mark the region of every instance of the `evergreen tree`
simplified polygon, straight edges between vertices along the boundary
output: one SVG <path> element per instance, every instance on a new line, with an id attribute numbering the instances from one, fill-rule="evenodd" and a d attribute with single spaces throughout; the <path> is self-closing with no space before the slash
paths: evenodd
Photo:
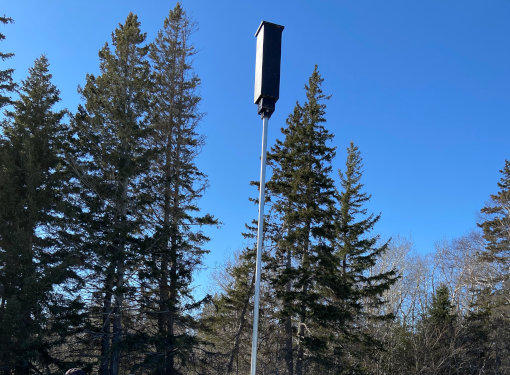
<path id="1" fill-rule="evenodd" d="M 484 373 L 493 374 L 510 374 L 510 363 L 509 359 L 510 349 L 509 341 L 510 335 L 510 325 L 507 317 L 501 310 L 498 299 L 491 296 L 489 290 L 484 290 L 479 296 L 473 309 L 465 319 L 464 325 L 466 327 L 463 338 L 463 342 L 466 349 L 463 359 L 465 369 L 462 373 L 471 374 L 480 374 Z"/>
<path id="2" fill-rule="evenodd" d="M 505 167 L 501 170 L 502 176 L 498 184 L 500 191 L 495 194 L 490 196 L 490 201 L 488 205 L 481 209 L 481 212 L 484 216 L 485 220 L 479 224 L 483 231 L 483 236 L 486 241 L 486 251 L 483 255 L 484 260 L 493 263 L 500 268 L 499 282 L 504 282 L 510 280 L 510 273 L 507 266 L 510 264 L 510 171 L 510 162 L 505 160 Z"/>
<path id="3" fill-rule="evenodd" d="M 484 286 L 477 297 L 475 308 L 480 319 L 478 323 L 486 328 L 488 356 L 495 372 L 505 374 L 510 373 L 510 301 L 508 297 L 510 293 L 510 272 L 509 268 L 510 260 L 510 161 L 505 161 L 505 165 L 501 172 L 502 176 L 498 183 L 499 191 L 495 194 L 491 195 L 489 203 L 481 209 L 483 220 L 478 226 L 482 229 L 485 242 L 485 251 L 480 254 L 480 259 L 494 271 L 483 280 Z M 485 323 L 489 320 L 490 324 Z"/>
<path id="4" fill-rule="evenodd" d="M 441 284 L 434 293 L 431 304 L 423 319 L 418 326 L 418 340 L 419 344 L 417 356 L 422 360 L 417 361 L 420 369 L 420 373 L 434 375 L 438 375 L 442 374 L 446 375 L 457 374 L 459 369 L 459 342 L 457 342 L 456 327 L 457 329 L 456 314 L 453 305 L 451 301 L 448 288 L 445 284 Z"/>
<path id="5" fill-rule="evenodd" d="M 209 238 L 201 231 L 204 226 L 218 224 L 210 214 L 201 214 L 198 203 L 207 185 L 206 175 L 196 166 L 196 159 L 204 140 L 196 131 L 202 115 L 197 109 L 201 99 L 197 92 L 201 80 L 192 71 L 191 60 L 196 52 L 190 41 L 194 26 L 179 3 L 172 9 L 150 50 L 153 74 L 150 147 L 151 151 L 150 172 L 144 182 L 150 207 L 150 215 L 146 216 L 148 229 L 152 235 L 146 240 L 149 254 L 145 269 L 140 274 L 145 290 L 143 304 L 156 323 L 150 336 L 154 346 L 146 357 L 143 366 L 150 369 L 155 374 L 180 374 L 196 344 L 196 336 L 192 333 L 196 328 L 195 312 L 202 302 L 195 300 L 191 287 L 193 272 L 201 265 L 202 257 L 207 251 L 204 247 Z"/>
<path id="6" fill-rule="evenodd" d="M 331 161 L 335 154 L 335 149 L 327 144 L 334 137 L 324 128 L 325 102 L 329 97 L 323 94 L 321 87 L 323 81 L 316 66 L 305 88 L 307 100 L 303 105 L 297 103 L 293 113 L 287 118 L 287 127 L 282 129 L 284 140 L 278 140 L 268 155 L 268 161 L 273 171 L 272 176 L 267 185 L 275 217 L 271 219 L 278 223 L 281 232 L 277 234 L 275 255 L 269 262 L 268 268 L 272 274 L 272 287 L 280 304 L 279 316 L 285 328 L 284 353 L 287 375 L 309 373 L 314 362 L 319 366 L 327 366 L 328 360 L 324 356 L 328 341 L 327 332 L 314 329 L 342 319 L 342 313 L 326 303 L 324 296 L 326 292 L 337 293 L 336 286 L 333 250 L 330 244 L 334 234 L 331 219 L 334 194 L 333 181 L 330 176 L 331 170 Z"/>
<path id="7" fill-rule="evenodd" d="M 369 214 L 365 206 L 371 196 L 365 193 L 361 182 L 363 165 L 361 156 L 357 147 L 352 142 L 347 150 L 347 158 L 344 172 L 339 171 L 341 190 L 336 196 L 337 204 L 337 209 L 334 215 L 335 227 L 335 254 L 338 260 L 338 273 L 348 293 L 335 301 L 339 308 L 346 316 L 346 323 L 343 334 L 338 335 L 339 344 L 349 353 L 350 363 L 338 364 L 346 371 L 357 371 L 362 356 L 366 355 L 377 343 L 370 331 L 370 325 L 374 320 L 389 319 L 391 315 L 381 315 L 379 307 L 384 303 L 383 295 L 397 279 L 395 270 L 379 272 L 374 272 L 374 266 L 381 255 L 387 250 L 388 242 L 378 245 L 379 235 L 370 235 L 381 215 Z"/>
<path id="8" fill-rule="evenodd" d="M 209 304 L 205 306 L 201 319 L 203 328 L 201 334 L 204 343 L 210 354 L 202 357 L 203 367 L 209 368 L 209 373 L 222 374 L 228 375 L 239 372 L 243 373 L 249 371 L 250 361 L 251 325 L 253 301 L 252 297 L 254 289 L 254 247 L 252 246 L 242 252 L 233 264 L 227 266 L 225 272 L 221 277 L 220 286 L 221 290 L 219 294 L 214 296 Z"/>
<path id="9" fill-rule="evenodd" d="M 6 69 L 0 70 L 0 109 L 7 104 L 11 103 L 11 99 L 8 95 L 9 93 L 14 91 L 16 85 L 13 81 L 12 76 L 14 69 L 10 68 L 11 69 Z M 3 61 L 10 58 L 15 54 L 12 53 L 0 52 L 0 60 Z M 0 16 L 0 24 L 8 24 L 13 22 L 13 19 L 5 16 Z M 2 33 L 0 33 L 0 41 L 5 40 L 5 35 Z"/>
<path id="10" fill-rule="evenodd" d="M 74 165 L 83 208 L 82 219 L 84 233 L 82 251 L 87 260 L 89 281 L 94 292 L 90 320 L 94 334 L 89 337 L 100 342 L 91 341 L 92 346 L 99 344 L 100 349 L 98 366 L 100 375 L 115 375 L 128 369 L 120 370 L 122 353 L 126 352 L 131 333 L 126 324 L 129 315 L 126 309 L 132 302 L 132 275 L 142 258 L 141 252 L 143 214 L 147 204 L 140 187 L 143 177 L 149 169 L 148 146 L 148 119 L 150 80 L 150 67 L 146 57 L 149 47 L 144 44 L 146 37 L 140 30 L 140 24 L 136 15 L 130 13 L 124 24 L 119 25 L 112 35 L 112 47 L 108 43 L 99 51 L 100 71 L 99 76 L 87 75 L 85 87 L 80 90 L 86 105 L 80 106 L 74 120 Z"/>
<path id="11" fill-rule="evenodd" d="M 203 371 L 213 374 L 231 374 L 246 373 L 250 372 L 251 356 L 251 348 L 255 279 L 256 240 L 258 227 L 256 218 L 249 224 L 245 224 L 246 230 L 242 235 L 249 243 L 240 253 L 235 255 L 234 261 L 227 264 L 225 269 L 218 278 L 220 290 L 204 308 L 201 315 L 201 324 L 200 336 L 202 340 L 202 354 L 199 358 L 199 368 L 198 372 Z M 270 269 L 265 269 L 261 276 L 260 299 L 260 317 L 258 329 L 258 347 L 259 359 L 257 365 L 258 371 L 263 373 L 270 372 L 282 366 L 280 343 L 283 339 L 281 326 L 273 313 L 278 305 L 269 282 L 271 278 Z M 274 238 L 279 231 L 279 226 L 268 221 L 265 216 L 264 231 L 264 238 Z M 274 241 L 265 241 L 262 263 L 268 262 Z M 251 181 L 250 185 L 258 188 L 261 184 L 257 181 Z M 253 203 L 258 205 L 258 198 L 248 198 Z M 269 198 L 266 194 L 266 205 Z"/>
<path id="12" fill-rule="evenodd" d="M 48 373 L 50 365 L 59 362 L 52 355 L 53 349 L 62 343 L 68 334 L 63 327 L 72 329 L 71 319 L 75 308 L 80 308 L 78 299 L 73 301 L 69 294 L 73 283 L 72 279 L 77 279 L 73 269 L 76 260 L 73 251 L 67 244 L 73 234 L 62 221 L 72 207 L 67 196 L 65 186 L 67 178 L 65 171 L 64 142 L 67 136 L 67 127 L 61 123 L 65 111 L 53 109 L 60 100 L 57 88 L 52 84 L 46 57 L 41 56 L 29 71 L 29 77 L 22 82 L 19 100 L 15 101 L 13 111 L 7 113 L 8 117 L 2 124 L 4 136 L 0 150 L 0 372 L 8 374 L 27 374 L 36 370 Z"/>
<path id="13" fill-rule="evenodd" d="M 220 291 L 204 309 L 201 318 L 203 324 L 201 336 L 208 355 L 202 356 L 201 367 L 208 369 L 208 373 L 224 374 L 225 375 L 250 372 L 252 331 L 255 277 L 256 238 L 257 224 L 255 219 L 251 225 L 246 225 L 248 232 L 243 234 L 244 238 L 249 239 L 251 245 L 247 246 L 236 258 L 233 264 L 229 264 L 221 276 L 220 283 Z M 269 283 L 270 276 L 266 269 L 261 276 L 260 317 L 258 332 L 259 343 L 258 350 L 260 358 L 257 365 L 258 370 L 263 373 L 271 371 L 281 365 L 281 354 L 279 348 L 282 337 L 282 331 L 279 323 L 275 320 L 274 311 L 277 305 Z M 265 236 L 270 237 L 270 227 L 266 221 L 265 226 Z M 263 262 L 268 262 L 267 249 L 263 255 Z M 249 200 L 257 202 L 256 198 Z"/>
<path id="14" fill-rule="evenodd" d="M 445 284 L 441 284 L 437 289 L 433 297 L 431 305 L 428 312 L 428 320 L 433 324 L 437 326 L 442 325 L 450 325 L 454 318 L 454 309 L 449 294 L 449 289 Z"/>

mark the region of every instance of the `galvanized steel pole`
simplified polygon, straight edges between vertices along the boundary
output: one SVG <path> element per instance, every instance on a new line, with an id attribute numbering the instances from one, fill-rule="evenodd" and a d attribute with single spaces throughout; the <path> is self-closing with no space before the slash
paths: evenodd
<path id="1" fill-rule="evenodd" d="M 254 103 L 258 105 L 258 114 L 262 116 L 263 124 L 260 179 L 258 224 L 256 265 L 255 276 L 255 286 L 253 328 L 251 360 L 251 375 L 256 375 L 259 312 L 260 298 L 261 260 L 263 249 L 265 186 L 266 158 L 268 121 L 275 109 L 275 104 L 279 97 L 280 70 L 281 50 L 281 38 L 284 27 L 267 21 L 262 21 L 255 35 L 257 39 L 256 61 L 255 72 Z"/>
<path id="2" fill-rule="evenodd" d="M 263 119 L 262 144 L 260 177 L 259 200 L 258 226 L 257 239 L 257 247 L 255 279 L 254 313 L 252 342 L 251 363 L 251 375 L 256 375 L 257 350 L 258 338 L 259 305 L 260 297 L 261 258 L 263 250 L 264 209 L 265 193 L 266 152 L 267 142 L 268 116 L 264 116 Z"/>

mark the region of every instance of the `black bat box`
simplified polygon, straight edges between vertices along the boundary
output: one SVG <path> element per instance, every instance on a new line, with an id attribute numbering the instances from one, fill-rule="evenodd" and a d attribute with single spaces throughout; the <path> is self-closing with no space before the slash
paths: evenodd
<path id="1" fill-rule="evenodd" d="M 281 45 L 283 26 L 272 23 L 266 21 L 262 21 L 255 35 L 257 39 L 255 79 L 254 103 L 258 105 L 258 113 L 262 115 L 266 115 L 270 116 L 274 110 L 275 104 L 279 97 L 280 74 L 281 52 Z"/>

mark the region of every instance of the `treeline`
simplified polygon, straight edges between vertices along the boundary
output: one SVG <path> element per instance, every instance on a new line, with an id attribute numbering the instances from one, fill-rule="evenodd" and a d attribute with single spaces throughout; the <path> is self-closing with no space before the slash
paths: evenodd
<path id="1" fill-rule="evenodd" d="M 99 52 L 99 75 L 88 74 L 84 86 L 79 88 L 83 103 L 74 111 L 56 109 L 60 100 L 58 88 L 52 83 L 47 57 L 37 58 L 26 79 L 15 84 L 11 69 L 0 71 L 0 104 L 5 112 L 0 135 L 0 374 L 61 374 L 70 367 L 81 367 L 91 374 L 249 374 L 252 325 L 256 220 L 246 226 L 247 247 L 220 274 L 217 294 L 198 300 L 189 285 L 207 250 L 204 226 L 218 225 L 217 219 L 197 206 L 207 187 L 207 176 L 197 168 L 196 159 L 204 140 L 197 130 L 200 119 L 198 88 L 201 82 L 190 64 L 196 52 L 190 41 L 195 26 L 179 4 L 170 12 L 154 41 L 148 43 L 136 15 L 130 14 Z M 373 230 L 381 216 L 367 212 L 366 205 L 370 198 L 362 183 L 363 163 L 359 149 L 351 143 L 347 150 L 345 167 L 335 173 L 331 164 L 337 153 L 326 125 L 326 96 L 321 87 L 323 80 L 316 66 L 305 87 L 306 98 L 289 116 L 280 138 L 267 154 L 272 173 L 267 188 L 258 365 L 258 374 L 510 374 L 510 212 L 510 163 L 506 161 L 498 191 L 482 210 L 481 231 L 448 243 L 439 243 L 435 255 L 423 258 L 414 254 L 411 244 L 401 239 L 381 239 Z M 13 54 L 2 51 L 0 58 L 7 61 Z M 13 21 L 4 15 L 0 20 L 5 26 Z"/>
<path id="2" fill-rule="evenodd" d="M 505 163 L 498 191 L 481 210 L 480 230 L 449 242 L 438 242 L 434 253 L 427 256 L 416 255 L 411 242 L 400 238 L 385 242 L 372 232 L 380 216 L 369 213 L 365 208 L 370 196 L 363 191 L 362 179 L 363 164 L 358 148 L 352 144 L 348 147 L 345 167 L 338 171 L 340 184 L 336 187 L 331 177 L 331 162 L 336 151 L 329 146 L 332 136 L 323 125 L 327 97 L 320 90 L 322 80 L 316 68 L 306 86 L 306 102 L 296 106 L 282 131 L 282 137 L 267 155 L 273 173 L 267 184 L 269 213 L 266 218 L 265 246 L 258 373 L 294 375 L 309 374 L 357 374 L 390 375 L 395 374 L 452 375 L 510 374 L 510 161 Z M 254 243 L 237 255 L 220 277 L 221 290 L 203 310 L 201 317 L 206 329 L 198 333 L 208 351 L 198 373 L 207 374 L 248 374 L 250 367 L 251 312 L 254 277 Z M 255 223 L 245 236 L 254 239 Z"/>

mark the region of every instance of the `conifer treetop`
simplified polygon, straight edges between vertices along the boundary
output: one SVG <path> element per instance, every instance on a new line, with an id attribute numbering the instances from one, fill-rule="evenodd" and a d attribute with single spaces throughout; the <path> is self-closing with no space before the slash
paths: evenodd
<path id="1" fill-rule="evenodd" d="M 16 85 L 12 78 L 12 76 L 14 71 L 13 67 L 8 69 L 0 70 L 0 108 L 4 107 L 12 102 L 8 94 L 16 89 Z M 5 61 L 15 55 L 11 52 L 4 52 L 0 51 L 0 61 Z M 8 24 L 14 22 L 12 18 L 11 18 L 4 15 L 0 17 L 0 24 Z M 0 41 L 5 40 L 5 35 L 2 33 L 0 33 Z"/>

